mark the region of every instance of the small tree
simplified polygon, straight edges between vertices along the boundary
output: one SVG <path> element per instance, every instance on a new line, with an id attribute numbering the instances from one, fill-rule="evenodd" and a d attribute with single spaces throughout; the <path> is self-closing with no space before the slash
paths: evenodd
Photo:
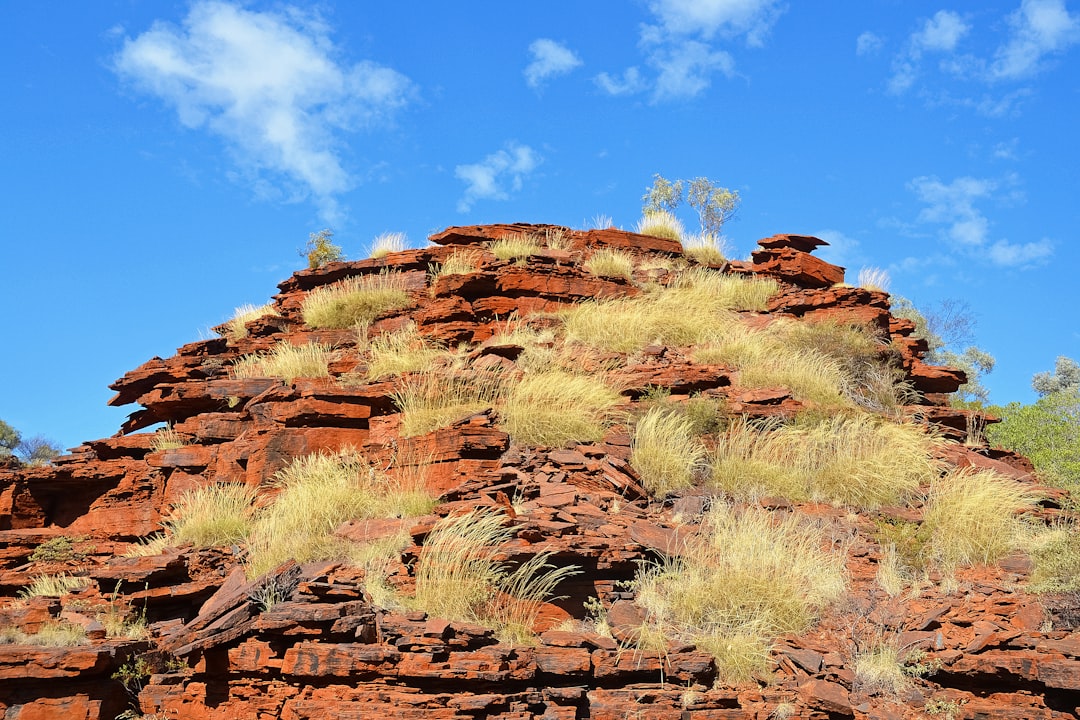
<path id="1" fill-rule="evenodd" d="M 311 233 L 305 250 L 300 253 L 306 255 L 310 269 L 316 269 L 324 266 L 331 262 L 343 260 L 344 256 L 341 247 L 331 242 L 333 231 L 329 229 L 324 229 L 316 233 Z"/>
<path id="2" fill-rule="evenodd" d="M 1070 488 L 1075 493 L 1080 487 L 1080 391 L 1072 388 L 1049 393 L 1030 405 L 1015 403 L 990 409 L 1002 417 L 1001 423 L 986 427 L 987 438 L 992 442 L 1026 455 L 1046 482 Z"/>
<path id="3" fill-rule="evenodd" d="M 1076 391 L 1080 386 L 1080 364 L 1070 358 L 1063 356 L 1059 356 L 1056 361 L 1054 371 L 1041 372 L 1034 375 L 1032 379 L 1032 385 L 1035 391 L 1041 396 L 1046 396 L 1054 393 L 1071 390 Z"/>
<path id="4" fill-rule="evenodd" d="M 10 457 L 18 446 L 21 440 L 20 433 L 3 420 L 0 420 L 0 460 Z"/>
<path id="5" fill-rule="evenodd" d="M 698 177 L 689 183 L 689 187 L 687 195 L 689 204 L 698 212 L 702 236 L 706 237 L 719 238 L 722 226 L 735 215 L 740 201 L 739 193 L 716 185 L 705 177 Z"/>
<path id="6" fill-rule="evenodd" d="M 46 464 L 63 453 L 60 447 L 54 442 L 39 435 L 20 441 L 15 453 L 25 462 L 32 465 Z"/>
<path id="7" fill-rule="evenodd" d="M 675 210 L 681 202 L 683 194 L 683 180 L 678 180 L 673 183 L 655 173 L 652 187 L 648 189 L 643 197 L 644 204 L 642 209 L 644 214 L 654 213 L 664 211 L 674 214 Z"/>

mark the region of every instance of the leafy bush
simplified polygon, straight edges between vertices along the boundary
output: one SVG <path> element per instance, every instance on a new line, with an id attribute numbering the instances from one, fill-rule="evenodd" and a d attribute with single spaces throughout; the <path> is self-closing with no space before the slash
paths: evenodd
<path id="1" fill-rule="evenodd" d="M 293 345 L 286 341 L 280 341 L 268 352 L 245 355 L 238 359 L 231 368 L 232 377 L 239 378 L 268 377 L 279 378 L 289 382 L 298 377 L 325 377 L 329 375 L 328 366 L 332 349 L 329 345 L 313 342 L 299 346 Z"/>
<path id="2" fill-rule="evenodd" d="M 315 233 L 311 233 L 305 251 L 308 262 L 309 268 L 316 269 L 324 266 L 331 262 L 340 261 L 344 258 L 341 247 L 331 242 L 333 232 L 328 228 Z"/>
<path id="3" fill-rule="evenodd" d="M 74 549 L 74 544 L 77 540 L 86 538 L 73 538 L 66 536 L 57 536 L 42 543 L 29 556 L 29 562 L 56 562 L 79 561 L 85 559 L 86 555 Z"/>
<path id="4" fill-rule="evenodd" d="M 844 559 L 823 549 L 829 545 L 821 531 L 800 523 L 793 515 L 777 520 L 768 512 L 750 507 L 740 514 L 725 505 L 711 509 L 703 520 L 700 534 L 688 544 L 681 556 L 643 567 L 637 578 L 637 603 L 647 612 L 646 624 L 675 640 L 690 642 L 715 655 L 721 675 L 728 681 L 745 680 L 764 667 L 770 643 L 775 636 L 806 631 L 820 611 L 840 597 L 845 588 Z"/>
<path id="5" fill-rule="evenodd" d="M 641 478 L 643 486 L 655 496 L 662 497 L 681 489 L 691 487 L 698 472 L 704 467 L 707 451 L 695 437 L 693 422 L 683 415 L 663 407 L 653 407 L 635 425 L 630 462 Z"/>
<path id="6" fill-rule="evenodd" d="M 990 408 L 1001 415 L 1002 422 L 986 427 L 986 437 L 993 443 L 1026 455 L 1031 461 L 1044 482 L 1080 492 L 1080 391 L 1073 389 L 1046 394 L 1031 405 L 1010 404 L 1002 408 Z"/>
<path id="7" fill-rule="evenodd" d="M 302 304 L 302 317 L 308 326 L 317 329 L 343 329 L 371 322 L 384 313 L 405 308 L 411 302 L 400 273 L 384 272 L 377 275 L 368 275 L 360 277 L 351 277 L 330 285 L 317 288 L 308 293 Z"/>

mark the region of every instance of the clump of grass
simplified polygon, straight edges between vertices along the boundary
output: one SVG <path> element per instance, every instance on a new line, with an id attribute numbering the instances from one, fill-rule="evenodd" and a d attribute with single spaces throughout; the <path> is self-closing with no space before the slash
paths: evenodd
<path id="1" fill-rule="evenodd" d="M 664 497 L 675 491 L 691 487 L 698 472 L 703 468 L 708 452 L 695 436 L 693 422 L 685 416 L 662 407 L 653 407 L 637 422 L 633 438 L 630 462 L 641 478 L 644 487 L 656 497 Z"/>
<path id="2" fill-rule="evenodd" d="M 655 210 L 646 212 L 636 226 L 635 230 L 638 234 L 680 241 L 684 233 L 683 225 L 673 214 L 665 210 Z"/>
<path id="3" fill-rule="evenodd" d="M 726 247 L 722 239 L 712 234 L 691 235 L 682 240 L 684 254 L 689 258 L 702 265 L 722 265 L 726 260 Z"/>
<path id="4" fill-rule="evenodd" d="M 367 342 L 368 361 L 367 372 L 367 379 L 373 381 L 383 378 L 411 372 L 428 372 L 435 366 L 439 359 L 450 355 L 447 351 L 420 335 L 415 323 L 410 323 L 401 329 L 380 335 Z"/>
<path id="5" fill-rule="evenodd" d="M 571 373 L 563 370 L 553 369 L 541 372 L 528 374 L 507 390 L 500 412 L 503 427 L 517 443 L 528 445 L 561 446 L 571 441 L 594 442 L 601 439 L 614 419 L 614 411 L 622 396 L 599 376 Z"/>
<path id="6" fill-rule="evenodd" d="M 248 335 L 246 324 L 254 320 L 274 313 L 274 308 L 272 304 L 257 306 L 249 303 L 236 308 L 232 318 L 225 323 L 218 331 L 222 336 L 234 342 L 242 339 Z"/>
<path id="7" fill-rule="evenodd" d="M 175 449 L 188 445 L 187 439 L 175 430 L 170 423 L 166 427 L 156 431 L 151 439 L 150 446 L 152 451 Z"/>
<path id="8" fill-rule="evenodd" d="M 130 546 L 124 553 L 124 557 L 143 557 L 161 554 L 170 544 L 170 537 L 163 533 L 155 533 L 145 538 L 141 538 Z"/>
<path id="9" fill-rule="evenodd" d="M 762 428 L 746 421 L 733 423 L 718 439 L 713 459 L 710 480 L 713 486 L 737 496 L 776 495 L 795 500 L 818 500 L 870 509 L 883 505 L 897 504 L 914 495 L 920 486 L 937 476 L 937 467 L 930 455 L 933 439 L 919 426 L 882 421 L 872 416 L 860 414 L 850 416 L 838 415 L 819 421 Z"/>
<path id="10" fill-rule="evenodd" d="M 530 256 L 540 253 L 543 248 L 541 242 L 532 235 L 518 233 L 506 236 L 491 243 L 489 248 L 496 258 L 503 261 L 515 261 L 521 264 Z"/>
<path id="11" fill-rule="evenodd" d="M 291 558 L 301 563 L 347 556 L 344 542 L 333 535 L 334 530 L 348 520 L 383 517 L 411 517 L 429 512 L 435 501 L 420 483 L 400 482 L 376 468 L 355 451 L 346 450 L 338 453 L 318 453 L 297 458 L 274 476 L 272 486 L 279 490 L 274 502 L 260 513 L 249 534 L 247 568 L 248 575 L 254 577 L 269 571 Z"/>
<path id="12" fill-rule="evenodd" d="M 407 239 L 405 233 L 399 232 L 387 232 L 381 234 L 374 238 L 371 246 L 370 257 L 376 259 L 384 258 L 391 253 L 403 251 L 407 244 Z"/>
<path id="13" fill-rule="evenodd" d="M 872 267 L 865 267 L 859 270 L 857 283 L 859 287 L 869 290 L 887 293 L 891 283 L 891 279 L 888 272 L 880 268 Z"/>
<path id="14" fill-rule="evenodd" d="M 929 539 L 931 556 L 946 570 L 964 565 L 993 563 L 1024 544 L 1031 528 L 1020 513 L 1032 509 L 1037 498 L 1024 484 L 990 471 L 974 471 L 965 469 L 952 472 L 932 482 L 926 499 L 922 531 Z"/>
<path id="15" fill-rule="evenodd" d="M 482 262 L 482 255 L 477 250 L 454 250 L 441 265 L 432 266 L 431 279 L 432 285 L 441 276 L 463 275 L 476 272 Z"/>
<path id="16" fill-rule="evenodd" d="M 0 645 L 13 644 L 53 647 L 70 647 L 89 643 L 85 629 L 77 624 L 59 621 L 51 621 L 42 624 L 37 632 L 30 634 L 24 633 L 14 628 L 5 628 L 0 631 Z"/>
<path id="17" fill-rule="evenodd" d="M 1030 578 L 1029 590 L 1038 593 L 1080 593 L 1080 533 L 1075 526 L 1067 524 L 1059 524 L 1035 536 L 1031 554 L 1035 565 Z"/>
<path id="18" fill-rule="evenodd" d="M 173 505 L 164 523 L 169 542 L 175 545 L 191 544 L 196 547 L 216 547 L 242 543 L 249 533 L 252 526 L 256 490 L 242 483 L 216 483 L 202 486 L 183 492 Z"/>
<path id="19" fill-rule="evenodd" d="M 312 341 L 304 345 L 293 345 L 286 341 L 281 341 L 267 352 L 257 353 L 242 356 L 232 365 L 231 374 L 233 378 L 250 378 L 263 377 L 280 378 L 289 383 L 297 377 L 325 377 L 329 376 L 328 365 L 331 357 L 332 349 L 329 345 Z"/>
<path id="20" fill-rule="evenodd" d="M 885 693 L 891 695 L 897 695 L 910 685 L 910 677 L 905 671 L 904 661 L 900 648 L 893 642 L 879 642 L 854 655 L 853 668 L 856 683 L 862 692 L 869 694 Z"/>
<path id="21" fill-rule="evenodd" d="M 651 343 L 682 347 L 706 342 L 726 333 L 739 321 L 733 310 L 762 310 L 778 286 L 773 279 L 731 276 L 703 268 L 682 271 L 668 287 L 654 287 L 639 297 L 614 299 L 577 304 L 559 314 L 567 341 L 606 351 L 629 353 L 637 351 Z"/>
<path id="22" fill-rule="evenodd" d="M 424 434 L 448 425 L 459 419 L 495 406 L 504 392 L 504 382 L 498 375 L 483 373 L 469 375 L 425 373 L 405 380 L 399 390 L 390 395 L 402 414 L 400 433 L 406 437 Z"/>
<path id="23" fill-rule="evenodd" d="M 589 272 L 599 277 L 622 278 L 632 281 L 634 268 L 634 259 L 632 255 L 624 251 L 611 248 L 603 248 L 594 252 L 584 264 L 584 268 Z"/>
<path id="24" fill-rule="evenodd" d="M 89 578 L 73 576 L 62 573 L 54 575 L 42 575 L 34 578 L 31 584 L 18 593 L 19 597 L 26 599 L 37 597 L 60 597 L 89 585 Z"/>
<path id="25" fill-rule="evenodd" d="M 551 553 L 540 553 L 515 567 L 496 559 L 497 548 L 511 538 L 512 532 L 505 525 L 505 517 L 489 510 L 477 510 L 440 521 L 426 539 L 416 564 L 414 605 L 432 615 L 453 620 L 467 620 L 495 627 L 498 635 L 505 642 L 522 643 L 530 638 L 542 603 L 552 598 L 553 591 L 561 581 L 580 572 L 576 566 L 555 567 L 550 563 Z"/>
<path id="26" fill-rule="evenodd" d="M 703 519 L 701 534 L 689 543 L 681 556 L 643 567 L 637 578 L 637 602 L 646 612 L 646 624 L 664 633 L 670 639 L 693 643 L 716 657 L 720 673 L 726 681 L 744 681 L 763 669 L 772 639 L 781 634 L 802 632 L 809 628 L 819 612 L 840 597 L 845 588 L 843 558 L 824 549 L 829 545 L 822 531 L 800 523 L 796 517 L 788 515 L 778 521 L 765 511 L 750 507 L 740 514 L 725 505 L 711 509 Z"/>
<path id="27" fill-rule="evenodd" d="M 370 322 L 385 313 L 406 308 L 410 302 L 403 278 L 397 272 L 384 272 L 377 275 L 367 275 L 360 277 L 351 277 L 333 284 L 317 288 L 308 293 L 302 304 L 302 317 L 308 326 L 317 329 L 343 329 Z"/>

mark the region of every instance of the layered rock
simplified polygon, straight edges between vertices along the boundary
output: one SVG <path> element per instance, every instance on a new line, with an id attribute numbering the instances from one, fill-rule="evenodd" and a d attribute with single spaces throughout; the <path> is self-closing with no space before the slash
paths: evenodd
<path id="1" fill-rule="evenodd" d="M 826 518 L 848 538 L 851 613 L 824 619 L 812 633 L 782 638 L 770 656 L 770 682 L 724 686 L 711 656 L 689 645 L 642 651 L 633 644 L 641 622 L 629 583 L 641 563 L 678 552 L 710 498 L 694 490 L 661 502 L 651 499 L 630 463 L 631 438 L 620 424 L 596 442 L 553 448 L 517 446 L 489 410 L 417 437 L 402 437 L 395 395 L 401 380 L 358 381 L 364 370 L 355 330 L 311 330 L 302 319 L 306 294 L 343 279 L 394 271 L 409 294 L 408 306 L 373 319 L 368 337 L 414 323 L 422 336 L 451 345 L 470 343 L 472 363 L 511 372 L 521 348 L 491 341 L 511 317 L 540 318 L 570 303 L 639 295 L 643 281 L 664 281 L 662 262 L 682 256 L 677 242 L 610 229 L 581 232 L 545 224 L 454 227 L 432 236 L 432 247 L 298 272 L 280 285 L 270 314 L 247 323 L 246 336 L 191 342 L 168 359 L 154 358 L 115 382 L 112 405 L 139 405 L 116 436 L 86 443 L 48 467 L 0 467 L 0 623 L 30 636 L 47 622 L 63 620 L 88 628 L 86 645 L 51 650 L 24 643 L 0 645 L 0 708 L 7 718 L 113 718 L 132 702 L 144 713 L 191 718 L 279 717 L 616 718 L 918 717 L 936 707 L 956 708 L 956 717 L 1076 718 L 1075 687 L 1080 686 L 1080 643 L 1064 609 L 1056 616 L 1020 588 L 1030 568 L 1021 557 L 997 567 L 962 571 L 963 594 L 948 595 L 931 586 L 918 600 L 889 598 L 873 581 L 882 556 L 871 520 L 839 508 L 763 498 L 765 508 Z M 285 564 L 266 577 L 246 578 L 238 548 L 172 548 L 154 556 L 124 557 L 127 547 L 161 528 L 170 504 L 190 489 L 217 482 L 240 482 L 266 492 L 276 473 L 298 456 L 353 447 L 375 461 L 417 467 L 441 503 L 429 517 L 349 522 L 336 535 L 356 542 L 407 533 L 402 559 L 416 558 L 439 518 L 484 505 L 502 509 L 514 530 L 500 551 L 511 560 L 546 552 L 581 569 L 542 610 L 534 644 L 501 643 L 490 628 L 375 603 L 361 570 L 342 563 Z M 928 366 L 911 323 L 891 317 L 887 294 L 843 286 L 843 270 L 810 254 L 823 240 L 779 234 L 761 241 L 750 262 L 725 265 L 728 273 L 772 277 L 781 285 L 765 313 L 747 313 L 747 321 L 768 324 L 774 317 L 859 323 L 876 329 L 919 399 L 905 414 L 969 445 L 950 445 L 940 460 L 952 466 L 987 468 L 1033 483 L 1025 459 L 988 449 L 977 435 L 983 417 L 948 407 L 945 397 L 966 380 L 958 370 Z M 610 370 L 627 411 L 657 387 L 684 401 L 691 393 L 723 401 L 732 415 L 789 417 L 808 408 L 786 388 L 742 387 L 738 368 L 694 363 L 684 348 L 651 346 Z M 903 647 L 923 650 L 937 671 L 897 698 L 860 686 L 851 670 L 853 622 L 894 632 Z M 299 346 L 315 340 L 336 347 L 327 378 L 232 378 L 228 370 L 239 358 L 287 342 Z M 17 602 L 13 597 L 37 575 L 62 572 L 84 576 L 90 583 L 67 600 Z M 584 260 L 600 248 L 622 250 L 659 267 L 624 278 L 597 277 L 583 270 Z M 93 618 L 118 606 L 143 614 L 151 631 L 147 639 L 106 639 Z M 559 241 L 522 261 L 499 261 L 486 248 L 491 241 L 522 232 Z M 431 279 L 431 269 L 462 249 L 476 251 L 476 271 Z M 34 549 L 57 537 L 77 538 L 78 553 L 65 559 L 31 559 Z M 166 422 L 187 445 L 157 450 L 153 434 L 136 431 Z M 414 580 L 404 559 L 388 579 L 404 593 Z M 268 584 L 283 589 L 281 601 L 267 608 L 256 599 Z M 603 617 L 585 617 L 587 599 Z"/>

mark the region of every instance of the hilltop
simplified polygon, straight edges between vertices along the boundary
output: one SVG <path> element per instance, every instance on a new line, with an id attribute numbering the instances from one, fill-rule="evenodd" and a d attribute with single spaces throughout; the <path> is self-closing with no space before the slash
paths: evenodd
<path id="1" fill-rule="evenodd" d="M 1052 585 L 1037 549 L 1063 516 L 1063 492 L 1038 485 L 1025 458 L 987 445 L 981 429 L 994 419 L 948 404 L 965 375 L 922 361 L 927 349 L 911 322 L 891 315 L 888 293 L 844 284 L 844 270 L 812 255 L 823 240 L 795 234 L 763 238 L 749 261 L 694 262 L 677 241 L 616 230 L 516 224 L 450 228 L 431 237 L 432 246 L 295 272 L 265 307 L 245 309 L 214 338 L 184 345 L 171 358 L 154 358 L 115 381 L 111 406 L 137 406 L 115 436 L 85 443 L 48 466 L 0 466 L 0 709 L 9 720 L 54 717 L 310 718 L 379 716 L 453 718 L 1077 718 L 1080 654 L 1075 602 L 1035 590 Z"/>

